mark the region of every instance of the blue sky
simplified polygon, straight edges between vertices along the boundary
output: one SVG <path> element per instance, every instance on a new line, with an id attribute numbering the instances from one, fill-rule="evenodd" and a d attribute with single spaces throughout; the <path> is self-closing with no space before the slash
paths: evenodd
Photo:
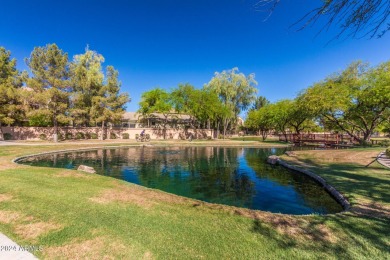
<path id="1" fill-rule="evenodd" d="M 256 0 L 151 0 L 127 1 L 123 0 L 33 1 L 2 1 L 0 21 L 0 45 L 12 51 L 12 56 L 18 59 L 18 69 L 27 69 L 23 59 L 29 56 L 34 46 L 42 46 L 48 43 L 55 43 L 71 56 L 82 53 L 87 44 L 106 58 L 105 65 L 112 65 L 119 70 L 123 91 L 128 91 L 133 100 L 128 105 L 127 111 L 136 111 L 142 92 L 158 87 L 169 89 L 181 83 L 190 83 L 200 88 L 213 77 L 214 72 L 237 67 L 245 74 L 254 73 L 259 84 L 259 94 L 273 101 L 285 98 L 292 98 L 301 90 L 331 74 L 342 69 L 354 60 L 361 60 L 376 64 L 390 59 L 390 33 L 379 39 L 350 39 L 328 43 L 337 32 L 334 28 L 317 36 L 321 22 L 298 33 L 288 27 L 322 1 L 318 0 L 284 0 L 269 19 L 263 21 L 267 15 L 254 7 Z"/>

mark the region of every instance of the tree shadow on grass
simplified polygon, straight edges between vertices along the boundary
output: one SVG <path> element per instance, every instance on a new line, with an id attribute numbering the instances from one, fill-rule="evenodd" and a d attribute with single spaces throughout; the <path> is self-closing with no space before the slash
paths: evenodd
<path id="1" fill-rule="evenodd" d="M 383 218 L 360 216 L 353 213 L 340 214 L 325 216 L 314 216 L 310 217 L 275 215 L 272 217 L 258 217 L 253 220 L 252 232 L 256 233 L 268 239 L 271 243 L 275 243 L 281 249 L 289 249 L 300 250 L 317 255 L 321 253 L 330 256 L 336 256 L 346 258 L 354 258 L 358 254 L 373 257 L 378 251 L 384 254 L 390 253 L 387 238 L 386 238 L 390 231 L 389 219 Z"/>
<path id="2" fill-rule="evenodd" d="M 289 216 L 286 220 L 283 216 L 278 216 L 271 224 L 263 220 L 255 219 L 253 222 L 252 232 L 256 233 L 266 238 L 271 242 L 276 243 L 278 247 L 282 248 L 283 250 L 287 249 L 302 250 L 320 257 L 320 253 L 328 256 L 335 255 L 344 256 L 348 255 L 348 251 L 333 238 L 325 224 L 325 220 L 314 220 L 291 222 L 287 219 L 291 218 Z"/>
<path id="3" fill-rule="evenodd" d="M 390 203 L 390 192 L 388 187 L 390 186 L 390 171 L 384 168 L 373 165 L 366 167 L 364 165 L 352 164 L 328 164 L 325 166 L 309 159 L 305 159 L 301 161 L 303 162 L 311 167 L 305 167 L 299 164 L 293 163 L 302 168 L 308 168 L 325 179 L 328 183 L 341 192 L 349 199 L 357 197 L 354 194 L 373 199 L 379 202 Z M 373 170 L 374 172 L 367 173 L 368 170 Z"/>

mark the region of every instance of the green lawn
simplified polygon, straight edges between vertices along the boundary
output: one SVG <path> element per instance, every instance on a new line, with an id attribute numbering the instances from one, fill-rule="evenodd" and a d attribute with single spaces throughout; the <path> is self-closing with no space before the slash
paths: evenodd
<path id="1" fill-rule="evenodd" d="M 97 175 L 90 175 L 69 170 L 22 166 L 13 164 L 10 160 L 18 156 L 44 151 L 89 146 L 85 144 L 64 144 L 60 146 L 0 146 L 0 231 L 22 245 L 43 245 L 43 250 L 34 253 L 41 258 L 101 258 L 108 256 L 115 258 L 196 258 L 293 259 L 353 258 L 358 259 L 385 259 L 390 257 L 390 223 L 390 172 L 375 162 L 364 168 L 381 149 L 359 149 L 334 151 L 296 152 L 299 157 L 286 157 L 290 162 L 308 167 L 326 179 L 350 199 L 353 204 L 352 212 L 328 216 L 288 216 L 208 204 L 145 188 L 121 181 Z"/>

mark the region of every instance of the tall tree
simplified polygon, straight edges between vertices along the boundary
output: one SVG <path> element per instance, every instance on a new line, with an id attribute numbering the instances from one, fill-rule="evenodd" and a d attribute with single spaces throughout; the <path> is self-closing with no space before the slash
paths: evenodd
<path id="1" fill-rule="evenodd" d="M 31 118 L 38 117 L 49 117 L 51 123 L 54 127 L 54 133 L 53 138 L 54 142 L 58 142 L 58 127 L 59 123 L 65 123 L 69 122 L 68 107 L 69 109 L 69 97 L 71 89 L 69 79 L 68 55 L 58 48 L 57 44 L 49 44 L 44 47 L 35 47 L 30 56 L 26 61 L 34 77 L 28 79 L 27 86 L 33 89 L 31 101 L 33 103 L 33 107 L 30 111 L 29 115 Z"/>
<path id="2" fill-rule="evenodd" d="M 71 98 L 72 100 L 72 105 L 70 110 L 73 121 L 79 125 L 90 126 L 95 119 L 91 113 L 93 97 L 98 95 L 103 86 L 104 76 L 102 65 L 104 61 L 104 57 L 95 51 L 89 50 L 87 46 L 84 54 L 76 55 L 74 56 L 73 61 L 70 65 L 71 79 L 73 90 Z"/>
<path id="3" fill-rule="evenodd" d="M 289 110 L 289 118 L 288 122 L 290 126 L 294 129 L 297 134 L 300 134 L 303 130 L 309 126 L 313 126 L 313 123 L 310 122 L 315 116 L 312 112 L 310 108 L 307 107 L 307 103 L 304 102 L 300 96 L 299 96 L 291 102 Z"/>
<path id="4" fill-rule="evenodd" d="M 290 120 L 291 110 L 294 101 L 286 99 L 285 100 L 281 100 L 273 104 L 269 105 L 268 109 L 269 113 L 269 115 L 271 115 L 274 126 L 277 131 L 282 133 L 284 135 L 286 142 L 287 140 L 287 132 Z"/>
<path id="5" fill-rule="evenodd" d="M 241 111 L 245 111 L 256 98 L 257 89 L 256 87 L 257 83 L 255 79 L 255 75 L 251 74 L 247 76 L 239 72 L 238 68 L 233 68 L 233 69 L 215 73 L 215 76 L 211 80 L 205 87 L 212 90 L 218 94 L 222 102 L 226 107 L 232 111 L 231 116 L 227 114 L 225 118 L 222 119 L 223 131 L 224 138 L 225 137 L 228 126 L 233 123 L 236 122 L 237 118 Z"/>
<path id="6" fill-rule="evenodd" d="M 2 129 L 2 124 L 10 124 L 14 123 L 20 113 L 21 107 L 18 91 L 22 85 L 22 79 L 21 74 L 16 68 L 16 60 L 11 58 L 11 52 L 7 50 L 3 47 L 0 47 L 0 140 L 4 140 Z"/>
<path id="7" fill-rule="evenodd" d="M 166 137 L 166 129 L 168 122 L 168 120 L 173 108 L 170 97 L 170 94 L 166 91 L 160 88 L 155 88 L 155 89 L 145 92 L 142 95 L 140 103 L 139 102 L 140 107 L 138 111 L 140 113 L 145 117 L 149 117 L 155 113 L 159 113 L 164 116 L 163 123 L 163 132 L 164 140 Z"/>
<path id="8" fill-rule="evenodd" d="M 265 141 L 271 129 L 275 128 L 275 122 L 270 109 L 273 106 L 269 105 L 266 105 L 257 110 L 252 110 L 248 112 L 247 118 L 245 122 L 245 126 L 251 129 L 259 132 L 262 137 L 263 141 Z"/>
<path id="9" fill-rule="evenodd" d="M 126 103 L 130 101 L 129 93 L 120 93 L 121 84 L 118 79 L 119 72 L 115 70 L 113 66 L 108 66 L 106 72 L 106 81 L 103 87 L 99 91 L 97 95 L 92 98 L 92 105 L 90 113 L 97 123 L 101 123 L 102 132 L 100 137 L 102 141 L 104 138 L 105 126 L 110 123 L 112 124 L 120 121 L 125 111 L 125 107 Z"/>
<path id="10" fill-rule="evenodd" d="M 352 1 L 348 0 L 325 0 L 316 8 L 310 11 L 292 26 L 298 26 L 299 31 L 315 23 L 321 18 L 325 18 L 326 22 L 321 31 L 327 29 L 331 26 L 334 25 L 339 27 L 339 32 L 336 38 L 337 38 L 344 34 L 348 36 L 356 37 L 361 35 L 373 37 L 376 36 L 380 37 L 390 30 L 390 25 L 389 21 L 390 13 L 390 2 L 387 0 L 356 0 Z M 259 0 L 257 6 L 263 9 L 267 9 L 271 14 L 281 1 L 282 0 Z"/>
<path id="11" fill-rule="evenodd" d="M 360 142 L 363 143 L 369 140 L 373 132 L 382 122 L 386 120 L 386 115 L 390 108 L 390 62 L 383 63 L 376 67 L 370 69 L 367 65 L 360 62 L 355 62 L 342 72 L 328 78 L 322 82 L 315 84 L 307 89 L 302 94 L 302 102 L 305 102 L 313 112 L 323 119 L 326 124 L 334 129 L 343 131 Z"/>

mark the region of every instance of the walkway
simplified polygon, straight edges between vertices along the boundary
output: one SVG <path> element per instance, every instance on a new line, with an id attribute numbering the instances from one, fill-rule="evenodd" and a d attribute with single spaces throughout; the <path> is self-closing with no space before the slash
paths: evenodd
<path id="1" fill-rule="evenodd" d="M 21 247 L 11 240 L 6 236 L 4 234 L 0 233 L 0 259 L 25 260 L 35 260 L 37 259 L 34 255 L 27 251 L 24 251 L 22 247 Z"/>
<path id="2" fill-rule="evenodd" d="M 388 168 L 390 168 L 390 158 L 386 156 L 385 152 L 382 152 L 378 155 L 377 160 L 381 165 L 382 165 Z"/>

